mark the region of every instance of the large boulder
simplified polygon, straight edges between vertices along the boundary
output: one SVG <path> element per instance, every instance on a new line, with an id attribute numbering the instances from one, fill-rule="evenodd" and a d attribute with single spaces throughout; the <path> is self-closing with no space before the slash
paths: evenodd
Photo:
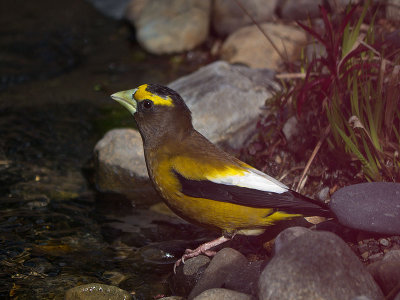
<path id="1" fill-rule="evenodd" d="M 301 234 L 296 238 L 290 240 L 285 245 L 278 248 L 275 255 L 269 262 L 261 274 L 259 282 L 259 299 L 266 299 L 270 300 L 279 299 L 290 299 L 327 300 L 334 299 L 351 300 L 359 296 L 364 296 L 372 300 L 383 300 L 384 296 L 370 274 L 345 242 L 336 235 L 329 232 L 310 232 Z"/>
<path id="2" fill-rule="evenodd" d="M 260 108 L 265 104 L 265 100 L 272 96 L 272 92 L 279 88 L 273 80 L 274 71 L 266 69 L 255 70 L 244 66 L 232 65 L 222 61 L 218 61 L 206 66 L 191 74 L 183 77 L 169 84 L 169 87 L 177 91 L 181 95 L 192 112 L 194 126 L 197 130 L 214 143 L 227 142 L 232 148 L 239 148 L 247 137 L 249 130 L 253 129 L 255 125 L 255 121 L 261 112 Z"/>

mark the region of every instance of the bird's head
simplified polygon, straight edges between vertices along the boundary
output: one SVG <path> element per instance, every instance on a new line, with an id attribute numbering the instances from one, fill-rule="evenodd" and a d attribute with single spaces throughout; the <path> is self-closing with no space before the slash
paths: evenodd
<path id="1" fill-rule="evenodd" d="M 155 146 L 165 138 L 180 137 L 193 129 L 190 111 L 179 94 L 170 88 L 156 84 L 144 84 L 134 89 L 118 92 L 111 95 L 111 98 L 118 102 L 127 109 L 134 116 L 145 145 L 150 146 Z"/>

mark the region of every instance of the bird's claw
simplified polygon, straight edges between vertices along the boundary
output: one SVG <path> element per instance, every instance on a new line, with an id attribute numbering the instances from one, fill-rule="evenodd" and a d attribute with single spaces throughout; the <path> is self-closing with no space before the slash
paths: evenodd
<path id="1" fill-rule="evenodd" d="M 210 257 L 214 256 L 216 253 L 216 251 L 208 250 L 204 250 L 204 249 L 200 247 L 194 250 L 190 249 L 186 249 L 185 252 L 185 253 L 180 259 L 175 262 L 173 270 L 175 275 L 176 273 L 176 269 L 181 263 L 184 264 L 185 264 L 185 260 L 188 259 L 193 258 L 201 254 L 203 254 Z"/>
<path id="2" fill-rule="evenodd" d="M 176 269 L 180 264 L 182 261 L 182 259 L 180 259 L 176 261 L 174 265 L 173 270 L 174 274 L 176 274 Z"/>
<path id="3" fill-rule="evenodd" d="M 175 262 L 173 270 L 174 270 L 174 274 L 176 274 L 176 267 L 180 266 L 181 261 L 184 265 L 186 259 L 192 258 L 197 256 L 201 254 L 204 254 L 210 257 L 214 256 L 217 252 L 209 249 L 212 248 L 225 242 L 229 240 L 230 239 L 223 236 L 219 238 L 214 240 L 207 243 L 205 243 L 193 250 L 191 249 L 186 249 L 183 256 L 178 260 Z"/>
<path id="4" fill-rule="evenodd" d="M 189 255 L 194 252 L 196 251 L 190 249 L 186 249 L 185 252 L 185 253 L 180 259 L 175 262 L 173 270 L 175 275 L 176 273 L 176 269 L 181 263 L 184 264 L 185 264 L 185 260 L 186 258 L 190 258 L 193 257 Z"/>

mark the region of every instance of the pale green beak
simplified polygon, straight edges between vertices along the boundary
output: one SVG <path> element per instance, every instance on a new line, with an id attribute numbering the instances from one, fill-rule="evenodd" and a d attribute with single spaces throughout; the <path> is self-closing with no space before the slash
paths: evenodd
<path id="1" fill-rule="evenodd" d="M 137 89 L 132 89 L 130 90 L 122 91 L 112 94 L 111 97 L 114 100 L 118 102 L 127 109 L 132 115 L 136 112 L 137 108 L 137 103 L 133 96 L 135 93 Z"/>

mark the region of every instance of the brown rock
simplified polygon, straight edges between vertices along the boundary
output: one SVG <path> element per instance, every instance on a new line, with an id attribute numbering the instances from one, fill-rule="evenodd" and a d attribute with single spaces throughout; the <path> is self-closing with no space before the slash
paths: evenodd
<path id="1" fill-rule="evenodd" d="M 223 45 L 221 51 L 221 55 L 223 59 L 231 63 L 241 63 L 253 68 L 268 68 L 276 70 L 282 62 L 281 58 L 267 39 L 257 27 L 254 25 L 241 28 L 229 36 Z M 291 60 L 298 55 L 300 46 L 306 42 L 306 34 L 296 27 L 279 24 L 265 23 L 261 26 L 282 54 L 288 53 L 288 59 Z"/>

